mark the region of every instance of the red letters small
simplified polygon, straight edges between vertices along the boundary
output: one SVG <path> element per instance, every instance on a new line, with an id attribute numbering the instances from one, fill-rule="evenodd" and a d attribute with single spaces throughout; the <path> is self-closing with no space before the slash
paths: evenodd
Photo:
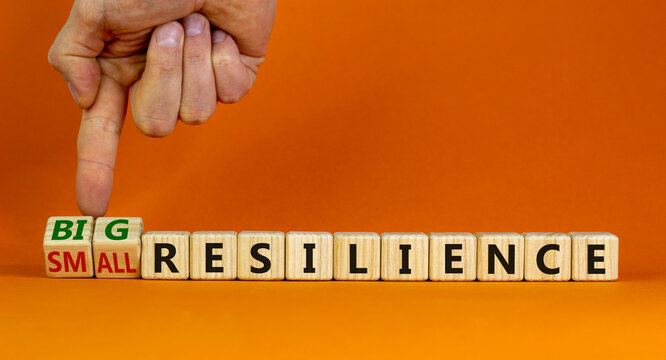
<path id="1" fill-rule="evenodd" d="M 107 269 L 109 272 L 113 272 L 108 259 L 106 255 L 107 254 L 103 252 L 99 254 L 101 255 L 100 256 L 98 264 L 98 268 L 97 273 L 101 273 L 103 269 Z"/>
<path id="2" fill-rule="evenodd" d="M 74 273 L 79 271 L 80 264 L 82 268 L 81 272 L 86 272 L 85 252 L 81 251 L 77 252 L 76 262 L 75 263 L 70 252 L 66 251 L 67 252 L 63 252 L 64 261 L 65 265 L 65 272 L 69 272 L 69 265 L 71 265 Z"/>
<path id="3" fill-rule="evenodd" d="M 64 272 L 70 272 L 70 265 L 71 267 L 71 272 L 86 272 L 85 252 L 81 251 L 77 252 L 76 262 L 69 251 L 65 251 L 62 253 L 64 265 Z M 62 271 L 62 265 L 56 257 L 61 255 L 59 251 L 52 251 L 48 253 L 47 258 L 54 267 L 49 267 L 48 271 L 54 273 Z"/>
<path id="4" fill-rule="evenodd" d="M 125 272 L 124 269 L 119 268 L 118 265 L 117 253 L 114 252 L 113 255 L 113 259 L 115 271 L 117 273 L 123 273 Z"/>
<path id="5" fill-rule="evenodd" d="M 110 273 L 136 273 L 137 269 L 132 269 L 130 262 L 129 253 L 124 252 L 125 268 L 119 266 L 118 257 L 118 253 L 114 252 L 111 253 L 113 261 L 113 267 L 112 267 L 108 258 L 107 253 L 101 252 L 99 257 L 97 273 L 102 273 L 104 269 Z"/>
<path id="6" fill-rule="evenodd" d="M 126 267 L 128 273 L 136 273 L 137 271 L 137 269 L 132 269 L 130 264 L 129 253 L 125 252 L 124 255 L 125 259 Z"/>
<path id="7" fill-rule="evenodd" d="M 60 256 L 59 251 L 53 251 L 49 252 L 47 257 L 48 259 L 55 267 L 49 267 L 48 270 L 50 272 L 60 272 L 62 268 L 62 266 L 60 262 L 54 257 L 56 256 Z"/>

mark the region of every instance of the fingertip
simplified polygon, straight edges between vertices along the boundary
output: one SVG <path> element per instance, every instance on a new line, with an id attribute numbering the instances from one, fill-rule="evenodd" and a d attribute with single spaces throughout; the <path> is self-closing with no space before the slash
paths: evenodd
<path id="1" fill-rule="evenodd" d="M 207 24 L 209 23 L 206 17 L 199 13 L 193 13 L 183 18 L 182 23 L 185 31 L 185 35 L 189 37 L 196 36 L 203 33 L 206 28 L 208 28 Z"/>
<path id="2" fill-rule="evenodd" d="M 101 165 L 91 163 L 83 164 L 80 163 L 77 173 L 76 189 L 78 206 L 82 214 L 95 217 L 103 216 L 106 212 L 109 204 L 113 182 L 113 171 Z"/>
<path id="3" fill-rule="evenodd" d="M 151 137 L 159 138 L 164 137 L 172 133 L 175 127 L 176 121 L 167 121 L 160 119 L 153 119 L 140 115 L 134 115 L 135 120 L 135 124 L 139 131 L 144 135 Z"/>
<path id="4" fill-rule="evenodd" d="M 172 21 L 159 26 L 155 29 L 154 34 L 157 45 L 164 48 L 173 48 L 178 46 L 182 46 L 183 40 L 183 36 L 184 32 L 183 27 L 178 21 Z"/>
<path id="5" fill-rule="evenodd" d="M 218 43 L 223 41 L 226 39 L 227 35 L 223 30 L 217 29 L 213 31 L 212 36 L 212 42 L 214 43 Z"/>
<path id="6" fill-rule="evenodd" d="M 188 125 L 199 125 L 203 124 L 212 117 L 215 110 L 215 106 L 208 109 L 195 106 L 181 106 L 180 117 L 182 122 Z M 213 104 L 216 105 L 216 102 Z"/>

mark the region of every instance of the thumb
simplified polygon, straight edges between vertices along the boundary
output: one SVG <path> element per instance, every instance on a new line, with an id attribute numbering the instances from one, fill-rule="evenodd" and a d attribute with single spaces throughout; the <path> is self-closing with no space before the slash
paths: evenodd
<path id="1" fill-rule="evenodd" d="M 100 68 L 96 58 L 104 48 L 103 34 L 101 20 L 101 11 L 97 11 L 94 6 L 89 6 L 84 13 L 80 8 L 77 1 L 66 24 L 58 35 L 51 48 L 48 55 L 48 62 L 61 73 L 67 83 L 78 106 L 82 108 L 87 108 L 91 106 L 96 98 L 100 80 Z M 99 12 L 99 19 L 95 18 Z M 89 2 L 94 4 L 100 2 Z"/>

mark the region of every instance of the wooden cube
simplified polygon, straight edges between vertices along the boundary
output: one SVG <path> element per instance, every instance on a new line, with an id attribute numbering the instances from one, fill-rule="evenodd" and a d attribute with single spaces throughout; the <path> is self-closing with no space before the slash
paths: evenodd
<path id="1" fill-rule="evenodd" d="M 569 235 L 561 233 L 532 233 L 523 233 L 525 241 L 525 280 L 530 281 L 568 281 L 571 277 L 571 239 Z"/>
<path id="2" fill-rule="evenodd" d="M 430 233 L 430 255 L 429 278 L 433 281 L 474 281 L 476 277 L 477 238 L 470 233 Z"/>
<path id="3" fill-rule="evenodd" d="M 367 232 L 338 232 L 334 234 L 334 278 L 337 280 L 378 280 L 380 277 L 380 261 L 381 257 L 380 248 L 380 237 L 377 233 Z"/>
<path id="4" fill-rule="evenodd" d="M 191 234 L 190 239 L 190 278 L 196 280 L 232 280 L 236 278 L 237 268 L 237 233 L 234 231 L 199 231 Z"/>
<path id="5" fill-rule="evenodd" d="M 333 276 L 333 237 L 331 233 L 325 232 L 295 232 L 293 231 L 286 234 L 286 278 L 289 280 L 331 280 Z"/>
<path id="6" fill-rule="evenodd" d="M 50 277 L 92 277 L 94 273 L 94 267 L 92 253 L 92 237 L 94 222 L 93 218 L 89 216 L 82 217 L 51 217 L 48 219 L 43 242 L 46 268 L 46 275 Z"/>
<path id="7" fill-rule="evenodd" d="M 141 275 L 143 279 L 170 279 L 168 280 L 188 279 L 189 275 L 189 241 L 190 233 L 183 231 L 178 232 L 170 231 L 152 231 L 143 234 L 141 240 L 142 244 L 141 261 Z"/>
<path id="8" fill-rule="evenodd" d="M 95 265 L 95 276 L 98 278 L 140 278 L 141 244 L 141 236 L 143 232 L 143 226 L 142 219 L 138 217 L 101 217 L 96 219 L 93 240 L 93 254 Z"/>
<path id="9" fill-rule="evenodd" d="M 428 277 L 428 257 L 429 241 L 428 236 L 423 233 L 383 233 L 381 236 L 381 279 L 391 281 L 425 281 Z"/>
<path id="10" fill-rule="evenodd" d="M 569 232 L 572 240 L 572 279 L 576 281 L 615 281 L 618 277 L 618 261 L 619 241 L 618 237 L 610 233 L 604 232 Z"/>
<path id="11" fill-rule="evenodd" d="M 260 231 L 243 231 L 238 236 L 238 279 L 243 280 L 284 280 L 285 238 L 283 232 Z"/>
<path id="12" fill-rule="evenodd" d="M 524 239 L 521 234 L 510 232 L 505 233 L 477 233 L 477 279 L 481 281 L 522 281 L 524 272 Z"/>

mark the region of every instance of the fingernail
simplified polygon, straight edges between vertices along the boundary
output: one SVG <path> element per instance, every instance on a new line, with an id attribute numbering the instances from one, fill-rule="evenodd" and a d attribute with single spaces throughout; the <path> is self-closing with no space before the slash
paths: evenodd
<path id="1" fill-rule="evenodd" d="M 70 82 L 67 82 L 67 85 L 70 91 L 73 98 L 77 105 L 78 107 L 79 102 L 79 98 L 75 88 L 73 86 Z"/>
<path id="2" fill-rule="evenodd" d="M 180 27 L 174 23 L 168 23 L 163 25 L 156 30 L 156 39 L 159 46 L 171 48 L 179 45 L 182 36 Z"/>
<path id="3" fill-rule="evenodd" d="M 201 15 L 195 13 L 189 15 L 183 19 L 183 23 L 185 30 L 185 34 L 188 36 L 194 36 L 198 35 L 203 31 L 204 23 L 203 19 Z"/>
<path id="4" fill-rule="evenodd" d="M 212 42 L 215 43 L 221 42 L 224 41 L 227 35 L 224 31 L 220 30 L 215 30 L 212 35 Z"/>

